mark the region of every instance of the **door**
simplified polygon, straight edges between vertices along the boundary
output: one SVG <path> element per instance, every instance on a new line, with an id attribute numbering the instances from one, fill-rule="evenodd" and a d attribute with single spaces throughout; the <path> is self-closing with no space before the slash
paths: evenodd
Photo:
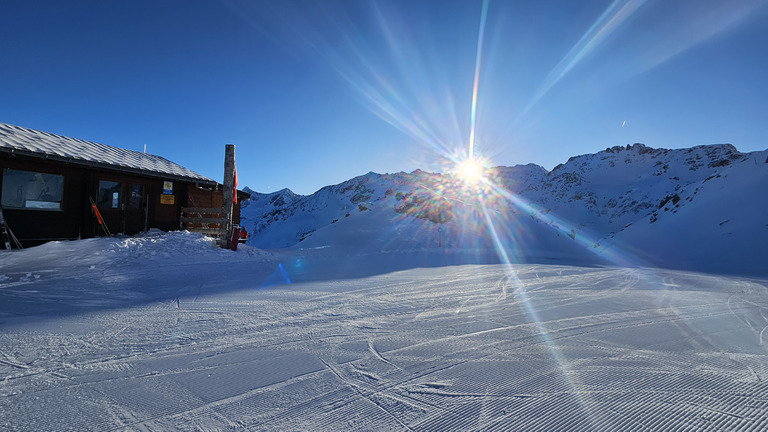
<path id="1" fill-rule="evenodd" d="M 142 184 L 128 183 L 125 192 L 126 199 L 126 203 L 124 215 L 124 223 L 125 227 L 124 232 L 130 235 L 139 233 L 147 230 L 146 224 L 147 208 L 148 202 L 147 195 L 147 187 Z"/>
<path id="2" fill-rule="evenodd" d="M 117 181 L 107 180 L 100 180 L 98 190 L 96 202 L 99 212 L 110 233 L 115 234 L 123 232 L 122 205 L 123 198 L 122 183 Z M 99 227 L 97 227 L 97 234 L 101 235 L 105 232 Z"/>
<path id="3" fill-rule="evenodd" d="M 99 183 L 97 206 L 107 227 L 112 234 L 124 234 L 131 235 L 146 230 L 147 188 L 145 184 L 101 179 Z M 97 227 L 98 234 L 104 232 Z"/>

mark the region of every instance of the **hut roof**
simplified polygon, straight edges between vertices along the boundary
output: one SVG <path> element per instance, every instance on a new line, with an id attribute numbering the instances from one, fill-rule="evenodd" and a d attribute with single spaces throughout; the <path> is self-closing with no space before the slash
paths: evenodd
<path id="1" fill-rule="evenodd" d="M 217 185 L 216 181 L 188 169 L 159 156 L 110 146 L 12 125 L 0 123 L 0 153 L 21 155 L 29 157 L 97 167 L 104 169 L 126 172 L 168 179 L 191 181 L 209 185 Z"/>

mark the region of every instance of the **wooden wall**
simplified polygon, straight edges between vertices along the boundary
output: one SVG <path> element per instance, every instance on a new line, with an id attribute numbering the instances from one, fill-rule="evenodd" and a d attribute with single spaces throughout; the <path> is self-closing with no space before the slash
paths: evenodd
<path id="1" fill-rule="evenodd" d="M 173 180 L 173 204 L 162 203 L 160 198 L 163 192 L 163 178 L 153 177 L 54 161 L 0 153 L 0 195 L 2 188 L 2 173 L 5 168 L 26 171 L 63 175 L 62 209 L 58 210 L 51 210 L 4 208 L 3 211 L 8 225 L 24 246 L 31 246 L 53 240 L 67 240 L 105 235 L 91 209 L 89 195 L 95 199 L 98 192 L 99 181 L 104 179 L 129 184 L 139 184 L 143 186 L 142 210 L 119 213 L 119 209 L 102 209 L 103 215 L 109 222 L 110 231 L 114 234 L 125 230 L 127 234 L 134 234 L 146 228 L 155 228 L 167 231 L 179 229 L 181 207 L 188 205 L 188 193 L 196 190 L 194 183 Z M 141 220 L 130 219 L 131 223 L 126 223 L 129 218 L 141 218 Z M 118 212 L 124 220 L 116 219 Z M 215 196 L 209 193 L 210 198 L 215 200 Z M 122 199 L 128 199 L 124 193 Z"/>
<path id="2" fill-rule="evenodd" d="M 207 208 L 221 208 L 223 201 L 223 193 L 219 186 L 215 190 L 199 189 L 193 187 L 189 187 L 188 192 L 188 202 L 190 207 Z M 246 198 L 246 195 L 238 194 L 238 201 L 233 208 L 233 224 L 240 224 L 240 201 Z"/>

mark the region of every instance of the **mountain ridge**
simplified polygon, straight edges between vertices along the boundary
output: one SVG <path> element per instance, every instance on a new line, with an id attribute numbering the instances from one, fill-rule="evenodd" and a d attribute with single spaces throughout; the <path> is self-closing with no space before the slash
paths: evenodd
<path id="1" fill-rule="evenodd" d="M 714 251 L 748 247 L 750 254 L 741 253 L 743 264 L 727 262 L 718 267 L 746 273 L 764 272 L 756 259 L 768 259 L 768 207 L 761 197 L 768 188 L 768 151 L 741 153 L 731 144 L 702 145 L 683 149 L 657 149 L 638 143 L 573 157 L 549 171 L 535 164 L 486 168 L 482 184 L 470 186 L 450 174 L 417 170 L 410 173 L 379 174 L 371 172 L 321 189 L 311 195 L 298 195 L 286 189 L 269 194 L 254 193 L 243 209 L 243 225 L 251 234 L 248 244 L 261 248 L 297 248 L 342 247 L 353 250 L 453 249 L 511 251 L 522 260 L 533 256 L 561 258 L 632 256 L 630 260 L 642 264 L 689 268 L 707 267 L 718 260 Z M 694 240 L 700 235 L 718 238 L 712 245 Z M 699 250 L 688 250 L 684 244 L 697 245 Z M 701 217 L 702 213 L 718 218 L 716 226 L 709 216 Z M 665 245 L 666 249 L 656 251 L 654 244 Z M 719 235 L 726 226 L 731 234 Z"/>

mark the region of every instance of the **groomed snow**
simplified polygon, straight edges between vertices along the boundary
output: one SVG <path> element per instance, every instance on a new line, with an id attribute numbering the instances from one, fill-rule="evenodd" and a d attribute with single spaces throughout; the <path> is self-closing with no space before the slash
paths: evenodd
<path id="1" fill-rule="evenodd" d="M 242 247 L 237 253 L 214 248 L 208 238 L 186 232 L 152 233 L 136 237 L 57 242 L 0 256 L 0 431 L 219 431 L 284 430 L 377 431 L 511 430 L 762 431 L 768 428 L 768 278 L 746 278 L 680 271 L 555 263 L 501 265 L 490 254 L 472 255 L 436 250 L 381 253 L 336 253 L 332 247 L 281 252 Z"/>

